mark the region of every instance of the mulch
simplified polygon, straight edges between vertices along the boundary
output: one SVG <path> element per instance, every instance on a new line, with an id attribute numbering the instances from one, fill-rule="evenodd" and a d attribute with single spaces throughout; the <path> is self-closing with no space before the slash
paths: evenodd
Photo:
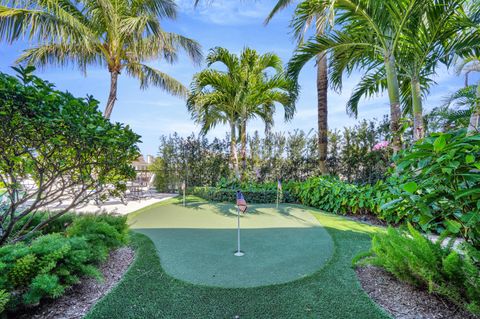
<path id="1" fill-rule="evenodd" d="M 100 267 L 104 279 L 101 283 L 95 279 L 89 278 L 74 286 L 67 291 L 65 295 L 57 299 L 49 300 L 34 308 L 24 310 L 21 314 L 17 313 L 11 318 L 30 319 L 72 319 L 83 318 L 88 312 L 93 305 L 94 305 L 114 287 L 120 280 L 128 268 L 135 258 L 135 254 L 132 248 L 128 247 L 123 247 L 111 252 L 107 261 Z"/>
<path id="2" fill-rule="evenodd" d="M 411 285 L 400 281 L 384 270 L 380 268 L 372 266 L 363 266 L 355 268 L 357 275 L 363 288 L 372 299 L 380 306 L 397 319 L 476 319 L 480 318 L 462 309 L 448 301 Z"/>

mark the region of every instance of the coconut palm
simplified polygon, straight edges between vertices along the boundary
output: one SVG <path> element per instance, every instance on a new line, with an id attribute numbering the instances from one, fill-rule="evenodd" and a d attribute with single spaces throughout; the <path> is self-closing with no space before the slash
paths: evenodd
<path id="1" fill-rule="evenodd" d="M 240 138 L 242 161 L 246 162 L 246 147 L 247 125 L 248 121 L 254 118 L 261 118 L 269 128 L 273 123 L 273 118 L 276 103 L 281 104 L 285 112 L 285 120 L 291 119 L 295 111 L 295 102 L 297 95 L 296 82 L 284 75 L 281 60 L 274 53 L 259 54 L 253 49 L 246 48 L 237 56 L 226 49 L 217 47 L 211 50 L 207 58 L 208 68 L 196 74 L 191 85 L 191 89 L 187 104 L 188 109 L 195 121 L 200 124 L 202 134 L 206 133 L 219 124 L 227 124 L 230 128 L 230 149 L 232 164 L 234 168 L 236 177 L 240 178 L 239 160 L 237 149 L 237 132 Z M 221 63 L 227 70 L 223 71 L 211 68 L 212 64 Z"/>
<path id="2" fill-rule="evenodd" d="M 37 41 L 38 45 L 23 52 L 18 61 L 40 66 L 51 64 L 62 66 L 73 64 L 85 73 L 89 65 L 96 65 L 107 68 L 110 74 L 110 92 L 104 113 L 105 118 L 110 117 L 117 98 L 118 76 L 124 71 L 140 81 L 140 87 L 144 89 L 152 85 L 160 88 L 171 94 L 178 96 L 186 96 L 187 90 L 182 84 L 165 73 L 144 63 L 162 59 L 169 63 L 174 63 L 177 59 L 179 50 L 183 49 L 196 63 L 202 59 L 199 43 L 180 35 L 164 31 L 161 27 L 160 20 L 165 18 L 172 19 L 176 17 L 176 6 L 174 0 L 136 0 L 132 1 L 114 0 L 20 0 L 16 1 L 0 0 L 0 37 L 10 42 L 24 36 Z"/>
<path id="3" fill-rule="evenodd" d="M 393 150 L 398 150 L 401 146 L 400 132 L 401 128 L 400 88 L 396 61 L 396 54 L 401 42 L 405 27 L 412 16 L 425 10 L 431 3 L 430 1 L 416 0 L 387 0 L 383 1 L 371 0 L 336 0 L 333 8 L 337 11 L 336 23 L 342 27 L 323 36 L 316 37 L 299 48 L 289 63 L 289 74 L 296 77 L 305 63 L 321 52 L 328 50 L 331 54 L 330 77 L 333 86 L 338 89 L 342 87 L 342 75 L 345 71 L 349 74 L 359 68 L 364 69 L 368 75 L 384 72 L 390 105 L 390 125 L 393 136 Z M 329 3 L 329 0 L 315 0 L 319 2 Z"/>
<path id="4" fill-rule="evenodd" d="M 333 25 L 334 12 L 333 7 L 335 0 L 326 1 L 324 2 L 306 0 L 300 2 L 296 7 L 291 24 L 298 45 L 302 44 L 306 33 L 314 24 L 314 30 L 317 36 L 323 35 L 327 29 Z M 327 154 L 328 150 L 328 75 L 327 56 L 323 53 L 319 53 L 316 58 L 317 76 L 317 110 L 318 140 L 319 170 L 323 175 L 328 173 L 326 165 Z M 293 0 L 279 0 L 265 21 L 267 23 L 280 11 L 293 3 Z"/>

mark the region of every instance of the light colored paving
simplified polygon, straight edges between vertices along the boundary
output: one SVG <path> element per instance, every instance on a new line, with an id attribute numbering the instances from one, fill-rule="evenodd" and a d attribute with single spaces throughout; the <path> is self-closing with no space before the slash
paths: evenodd
<path id="1" fill-rule="evenodd" d="M 161 193 L 154 193 L 146 198 L 134 199 L 128 199 L 123 202 L 119 199 L 111 199 L 105 202 L 100 203 L 97 205 L 92 202 L 74 209 L 76 212 L 83 213 L 90 213 L 105 212 L 118 214 L 122 215 L 126 215 L 130 213 L 141 209 L 146 207 L 172 198 L 177 196 L 177 194 Z M 51 210 L 58 210 L 63 208 L 68 203 L 56 203 L 47 207 Z"/>

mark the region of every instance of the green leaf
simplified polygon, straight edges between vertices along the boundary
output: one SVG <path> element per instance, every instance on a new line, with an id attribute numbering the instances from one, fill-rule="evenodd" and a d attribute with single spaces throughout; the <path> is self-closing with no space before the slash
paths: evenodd
<path id="1" fill-rule="evenodd" d="M 413 193 L 412 194 L 418 189 L 418 187 L 417 183 L 412 181 L 402 185 L 402 189 L 409 193 Z"/>
<path id="2" fill-rule="evenodd" d="M 462 190 L 455 192 L 455 198 L 458 199 L 463 197 L 468 196 L 475 194 L 480 194 L 480 188 L 471 188 L 473 189 L 468 189 Z"/>
<path id="3" fill-rule="evenodd" d="M 438 152 L 444 149 L 446 145 L 446 140 L 444 135 L 440 135 L 435 141 L 433 145 L 434 147 L 434 151 L 437 152 Z"/>
<path id="4" fill-rule="evenodd" d="M 467 156 L 466 154 L 465 161 L 468 165 L 469 164 L 475 162 L 475 156 L 471 154 L 468 154 Z"/>
<path id="5" fill-rule="evenodd" d="M 446 228 L 450 233 L 455 234 L 459 232 L 462 226 L 459 222 L 452 220 L 448 220 L 448 219 L 444 221 L 444 226 L 445 224 Z"/>

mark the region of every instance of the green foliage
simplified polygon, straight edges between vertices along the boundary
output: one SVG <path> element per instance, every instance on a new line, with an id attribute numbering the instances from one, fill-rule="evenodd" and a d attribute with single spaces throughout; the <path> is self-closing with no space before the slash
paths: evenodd
<path id="1" fill-rule="evenodd" d="M 68 236 L 73 237 L 77 236 L 85 238 L 92 250 L 91 251 L 92 257 L 97 261 L 104 261 L 108 255 L 108 252 L 113 248 L 115 248 L 125 244 L 128 242 L 128 226 L 126 222 L 126 217 L 121 217 L 105 214 L 99 215 L 87 215 L 77 219 L 73 223 L 67 230 L 66 232 Z"/>
<path id="2" fill-rule="evenodd" d="M 366 263 L 382 267 L 399 279 L 420 287 L 426 288 L 429 292 L 444 296 L 456 304 L 476 313 L 480 313 L 480 269 L 474 258 L 469 252 L 476 251 L 470 246 L 463 256 L 451 248 L 453 240 L 443 248 L 440 240 L 434 243 L 414 229 L 412 225 L 408 224 L 408 233 L 389 227 L 386 233 L 374 234 L 370 256 L 358 263 Z"/>
<path id="3" fill-rule="evenodd" d="M 394 199 L 382 206 L 382 215 L 387 221 L 397 223 L 410 222 L 425 231 L 432 231 L 446 235 L 461 236 L 478 248 L 480 244 L 480 175 L 478 171 L 480 167 L 480 134 L 467 136 L 465 130 L 446 133 L 435 133 L 414 144 L 412 148 L 402 153 L 395 161 L 395 168 L 384 189 L 391 193 Z"/>
<path id="4" fill-rule="evenodd" d="M 176 133 L 170 136 L 162 136 L 160 139 L 159 156 L 152 168 L 156 175 L 155 185 L 158 191 L 177 191 L 184 180 L 188 187 L 203 186 L 216 186 L 224 180 L 233 180 L 233 169 L 229 167 L 229 138 L 209 140 L 202 136 L 191 135 L 183 139 Z M 286 134 L 282 133 L 267 132 L 265 137 L 261 137 L 259 133 L 255 132 L 247 137 L 246 167 L 242 179 L 247 185 L 259 183 L 265 184 L 275 183 L 279 177 L 284 181 L 302 181 L 319 174 L 318 159 L 318 137 L 314 131 L 306 132 L 299 130 Z M 384 178 L 391 161 L 391 149 L 387 148 L 374 150 L 374 146 L 381 141 L 388 139 L 388 119 L 380 122 L 376 121 L 363 122 L 359 125 L 346 129 L 342 132 L 331 132 L 329 138 L 329 155 L 327 159 L 328 169 L 331 175 L 340 176 L 349 182 L 360 183 L 373 183 Z"/>
<path id="5" fill-rule="evenodd" d="M 349 128 L 345 127 L 342 132 L 337 130 L 329 132 L 329 148 L 327 162 L 327 166 L 330 174 L 336 176 L 342 176 L 343 179 L 351 183 L 374 184 L 376 181 L 384 179 L 391 160 L 392 149 L 388 147 L 375 149 L 375 145 L 383 141 L 388 141 L 390 137 L 388 117 L 384 117 L 381 121 L 368 121 L 364 120 L 358 124 Z"/>
<path id="6" fill-rule="evenodd" d="M 5 309 L 5 307 L 9 300 L 10 296 L 10 294 L 4 290 L 2 289 L 0 289 L 0 315 Z"/>
<path id="7" fill-rule="evenodd" d="M 32 75 L 33 67 L 26 68 L 15 68 L 19 73 L 18 78 L 0 72 L 0 120 L 2 124 L 0 128 L 0 179 L 4 182 L 7 192 L 2 195 L 4 204 L 0 208 L 0 224 L 5 231 L 0 238 L 0 245 L 16 238 L 24 238 L 25 232 L 14 232 L 23 228 L 15 225 L 19 223 L 28 226 L 31 215 L 49 204 L 52 198 L 58 198 L 60 190 L 63 196 L 71 198 L 70 206 L 63 211 L 52 212 L 49 217 L 36 225 L 40 228 L 82 202 L 91 198 L 103 198 L 110 195 L 119 195 L 126 189 L 125 181 L 135 178 L 135 172 L 130 163 L 139 156 L 136 144 L 140 137 L 123 124 L 109 122 L 98 110 L 98 102 L 91 97 L 83 98 L 76 98 L 69 93 L 56 90 L 52 84 Z M 34 182 L 35 187 L 25 181 L 27 176 Z"/>
<path id="8" fill-rule="evenodd" d="M 325 211 L 343 215 L 348 214 L 359 214 L 377 212 L 380 210 L 376 200 L 377 190 L 375 186 L 368 185 L 362 186 L 347 183 L 333 177 L 313 177 L 302 183 L 298 183 L 292 184 L 291 191 L 294 197 L 298 199 L 300 203 L 317 208 Z"/>
<path id="9" fill-rule="evenodd" d="M 220 202 L 235 202 L 236 198 L 236 190 L 240 189 L 248 203 L 276 203 L 277 199 L 277 193 L 276 189 L 264 188 L 258 188 L 252 189 L 244 188 L 228 188 L 206 187 L 192 187 L 187 190 L 188 194 L 194 195 L 208 200 Z M 290 192 L 284 190 L 280 195 L 281 202 L 293 202 L 295 201 Z"/>
<path id="10" fill-rule="evenodd" d="M 13 310 L 21 305 L 32 305 L 37 304 L 45 297 L 56 298 L 62 295 L 67 288 L 79 282 L 81 278 L 87 276 L 101 279 L 101 275 L 96 266 L 101 261 L 105 260 L 110 250 L 126 243 L 128 239 L 128 228 L 125 217 L 118 217 L 106 214 L 98 215 L 81 215 L 73 217 L 73 223 L 67 228 L 65 233 L 56 232 L 39 236 L 30 242 L 20 242 L 0 247 L 0 310 L 2 305 L 8 309 Z"/>

